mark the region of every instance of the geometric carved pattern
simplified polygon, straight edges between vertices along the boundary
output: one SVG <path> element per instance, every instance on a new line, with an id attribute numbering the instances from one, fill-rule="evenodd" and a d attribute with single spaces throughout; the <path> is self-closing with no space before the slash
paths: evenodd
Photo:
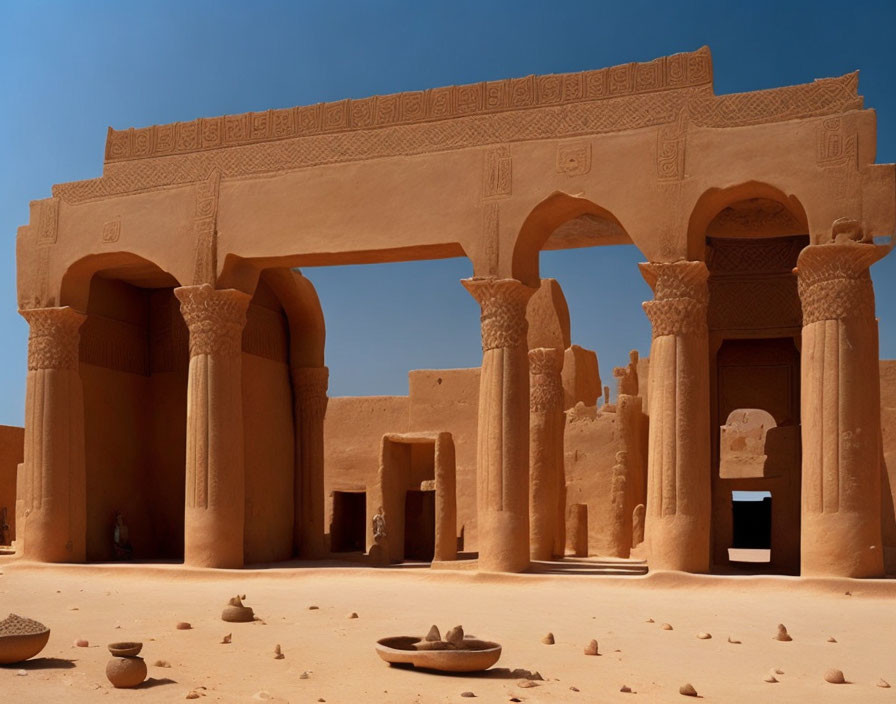
<path id="1" fill-rule="evenodd" d="M 678 119 L 669 125 L 661 127 L 658 132 L 657 145 L 657 175 L 659 181 L 677 181 L 682 179 L 684 175 L 684 168 L 687 128 L 687 112 L 683 109 Z"/>
<path id="2" fill-rule="evenodd" d="M 591 168 L 591 143 L 586 141 L 577 141 L 558 144 L 557 163 L 557 172 L 566 174 L 571 176 L 578 175 L 583 175 L 589 173 Z"/>
<path id="3" fill-rule="evenodd" d="M 512 189 L 512 163 L 510 151 L 506 146 L 500 146 L 489 150 L 486 154 L 483 187 L 483 198 L 503 197 L 511 195 Z"/>
<path id="4" fill-rule="evenodd" d="M 84 315 L 68 307 L 23 310 L 19 312 L 30 325 L 28 351 L 28 370 L 57 369 L 76 370 L 78 363 L 79 329 L 85 319 Z"/>
<path id="5" fill-rule="evenodd" d="M 561 374 L 561 369 L 563 365 L 563 350 L 555 348 L 536 348 L 529 351 L 530 397 L 530 412 L 562 412 L 563 396 L 563 390 Z"/>
<path id="6" fill-rule="evenodd" d="M 179 300 L 182 314 L 189 330 L 190 356 L 209 355 L 235 357 L 240 355 L 242 347 L 242 334 L 246 321 L 246 314 L 250 298 L 246 293 L 233 289 L 213 289 L 208 283 L 195 286 L 180 287 L 173 291 Z"/>
<path id="7" fill-rule="evenodd" d="M 38 244 L 42 245 L 55 244 L 57 240 L 58 218 L 59 200 L 54 198 L 38 201 L 39 205 L 39 227 Z"/>
<path id="8" fill-rule="evenodd" d="M 481 328 L 483 352 L 493 349 L 512 348 L 526 344 L 528 325 L 526 314 L 527 303 L 536 290 L 514 279 L 474 278 L 460 281 L 481 306 Z"/>
<path id="9" fill-rule="evenodd" d="M 498 112 L 595 100 L 710 84 L 712 80 L 711 58 L 707 46 L 694 52 L 659 58 L 647 63 L 632 63 L 610 68 L 569 74 L 537 76 L 456 86 L 285 109 L 220 117 L 121 131 L 110 129 L 107 136 L 106 162 L 171 155 L 337 131 L 377 128 Z"/>
<path id="10" fill-rule="evenodd" d="M 857 142 L 857 134 L 848 134 L 843 126 L 843 121 L 840 117 L 822 119 L 817 126 L 817 164 L 822 167 L 832 167 L 841 166 L 850 162 L 855 167 L 858 153 Z"/>
<path id="11" fill-rule="evenodd" d="M 643 303 L 642 306 L 652 325 L 653 338 L 667 335 L 705 335 L 707 331 L 707 307 L 708 297 L 707 286 L 708 270 L 703 262 L 695 261 L 680 261 L 672 263 L 644 263 L 638 264 L 643 276 L 654 292 L 654 300 Z"/>
<path id="12" fill-rule="evenodd" d="M 102 234 L 102 243 L 114 243 L 120 240 L 121 224 L 120 218 L 107 222 L 103 225 Z"/>
<path id="13" fill-rule="evenodd" d="M 193 223 L 193 231 L 196 250 L 194 268 L 193 285 L 205 284 L 214 285 L 216 278 L 216 267 L 217 263 L 216 254 L 216 223 L 220 178 L 220 172 L 213 170 L 205 180 L 199 182 L 196 186 L 197 190 Z"/>

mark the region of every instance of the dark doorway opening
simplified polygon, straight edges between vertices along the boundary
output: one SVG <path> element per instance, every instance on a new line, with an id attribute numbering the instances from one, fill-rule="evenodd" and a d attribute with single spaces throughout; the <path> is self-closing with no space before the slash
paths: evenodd
<path id="1" fill-rule="evenodd" d="M 733 491 L 732 496 L 732 547 L 729 553 L 732 562 L 771 562 L 772 499 L 771 493 L 766 491 Z"/>
<path id="2" fill-rule="evenodd" d="M 435 539 L 435 491 L 407 490 L 405 504 L 405 544 L 404 549 L 405 559 L 419 561 L 432 561 L 434 555 Z"/>
<path id="3" fill-rule="evenodd" d="M 366 492 L 360 491 L 356 492 L 337 491 L 333 492 L 333 514 L 331 526 L 331 552 L 361 552 L 365 551 L 366 533 Z"/>

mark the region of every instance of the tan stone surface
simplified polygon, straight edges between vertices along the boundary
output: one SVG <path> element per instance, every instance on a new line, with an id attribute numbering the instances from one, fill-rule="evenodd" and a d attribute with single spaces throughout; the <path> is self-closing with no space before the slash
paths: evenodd
<path id="1" fill-rule="evenodd" d="M 24 449 L 24 428 L 12 426 L 0 426 L 0 509 L 7 508 L 6 523 L 10 526 L 8 540 L 15 540 L 16 510 L 16 480 L 18 464 L 22 462 Z"/>

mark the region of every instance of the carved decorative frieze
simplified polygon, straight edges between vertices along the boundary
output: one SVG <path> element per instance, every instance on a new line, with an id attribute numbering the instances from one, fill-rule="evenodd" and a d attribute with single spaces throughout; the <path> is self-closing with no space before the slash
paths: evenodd
<path id="1" fill-rule="evenodd" d="M 687 110 L 682 110 L 677 120 L 670 124 L 659 128 L 658 132 L 656 161 L 657 165 L 657 176 L 659 181 L 680 181 L 684 176 L 686 142 L 687 132 Z"/>
<path id="2" fill-rule="evenodd" d="M 246 321 L 246 314 L 250 299 L 249 295 L 234 289 L 217 290 L 206 284 L 195 286 L 181 287 L 173 290 L 179 300 L 182 314 L 189 329 L 191 357 L 201 355 L 239 356 L 241 352 L 242 342 L 242 334 Z"/>
<path id="3" fill-rule="evenodd" d="M 483 197 L 487 199 L 510 196 L 512 192 L 512 161 L 509 148 L 505 146 L 500 146 L 486 151 L 483 181 Z"/>
<path id="4" fill-rule="evenodd" d="M 890 252 L 889 246 L 860 242 L 831 242 L 824 244 L 807 246 L 800 255 L 797 264 L 797 274 L 804 326 L 823 320 L 856 319 L 873 322 L 875 318 L 875 300 L 869 267 Z"/>
<path id="5" fill-rule="evenodd" d="M 121 230 L 121 220 L 117 218 L 115 219 L 104 223 L 102 231 L 102 242 L 105 244 L 111 244 L 119 241 Z"/>
<path id="6" fill-rule="evenodd" d="M 589 173 L 591 168 L 591 143 L 587 141 L 564 142 L 558 146 L 557 157 L 557 172 L 571 176 L 582 175 Z"/>
<path id="7" fill-rule="evenodd" d="M 563 350 L 552 348 L 536 348 L 529 351 L 530 389 L 530 412 L 563 412 L 563 390 L 561 372 L 563 364 Z"/>
<path id="8" fill-rule="evenodd" d="M 329 372 L 328 367 L 293 367 L 291 373 L 294 397 L 297 408 L 302 417 L 320 420 L 324 417 L 328 401 L 327 395 Z"/>
<path id="9" fill-rule="evenodd" d="M 48 245 L 55 244 L 57 240 L 58 222 L 59 200 L 55 198 L 51 198 L 38 201 L 39 207 L 38 245 Z"/>
<path id="10" fill-rule="evenodd" d="M 639 265 L 642 275 L 654 291 L 655 297 L 653 301 L 645 302 L 643 307 L 652 325 L 654 338 L 666 335 L 707 334 L 708 272 L 705 263 L 696 261 L 680 261 L 672 263 L 643 263 Z"/>
<path id="11" fill-rule="evenodd" d="M 193 285 L 208 284 L 214 286 L 217 272 L 217 240 L 216 225 L 219 189 L 220 183 L 220 174 L 219 170 L 213 170 L 205 180 L 198 182 L 193 223 L 193 230 L 195 245 L 195 259 Z"/>
<path id="12" fill-rule="evenodd" d="M 481 306 L 481 327 L 483 352 L 493 349 L 508 348 L 526 344 L 528 326 L 526 311 L 528 301 L 535 292 L 534 288 L 526 286 L 516 279 L 474 278 L 460 281 Z"/>
<path id="13" fill-rule="evenodd" d="M 28 371 L 55 369 L 60 370 L 77 370 L 79 358 L 79 329 L 87 316 L 68 307 L 23 310 L 19 311 L 29 324 L 30 328 L 28 350 Z"/>
<path id="14" fill-rule="evenodd" d="M 858 134 L 848 132 L 841 117 L 821 119 L 817 126 L 817 149 L 816 160 L 818 165 L 824 168 L 841 166 L 851 163 L 852 167 L 857 167 L 858 147 Z"/>

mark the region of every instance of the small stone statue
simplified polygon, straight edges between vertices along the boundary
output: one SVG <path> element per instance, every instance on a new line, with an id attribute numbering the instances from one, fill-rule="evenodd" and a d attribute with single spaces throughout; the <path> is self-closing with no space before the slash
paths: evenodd
<path id="1" fill-rule="evenodd" d="M 8 510 L 5 506 L 0 509 L 0 545 L 10 545 L 10 527 L 7 520 L 8 514 Z"/>
<path id="2" fill-rule="evenodd" d="M 129 530 L 124 520 L 123 516 L 120 512 L 116 512 L 115 519 L 115 524 L 113 532 L 113 544 L 116 560 L 129 560 L 132 556 L 133 551 L 129 539 Z"/>
<path id="3" fill-rule="evenodd" d="M 369 551 L 370 557 L 375 564 L 388 564 L 389 558 L 387 544 L 386 522 L 383 508 L 381 505 L 372 519 L 372 524 L 374 544 Z"/>

